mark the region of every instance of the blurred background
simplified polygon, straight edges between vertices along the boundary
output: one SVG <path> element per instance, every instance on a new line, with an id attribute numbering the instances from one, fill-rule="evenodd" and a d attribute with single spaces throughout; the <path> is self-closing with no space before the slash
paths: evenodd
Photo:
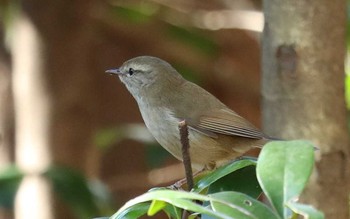
<path id="1" fill-rule="evenodd" d="M 164 0 L 125 1 L 119 0 L 111 1 L 101 0 L 48 1 L 30 0 L 22 1 L 1 0 L 0 9 L 0 168 L 0 218 L 17 218 L 87 218 L 110 215 L 129 199 L 143 193 L 153 187 L 171 184 L 184 176 L 183 166 L 156 143 L 145 128 L 135 101 L 118 78 L 104 73 L 107 69 L 118 67 L 126 60 L 139 55 L 150 55 L 159 57 L 169 62 L 188 79 L 204 87 L 245 118 L 260 128 L 260 37 L 264 22 L 261 0 L 176 1 Z M 33 216 L 26 215 L 26 209 L 33 212 Z"/>

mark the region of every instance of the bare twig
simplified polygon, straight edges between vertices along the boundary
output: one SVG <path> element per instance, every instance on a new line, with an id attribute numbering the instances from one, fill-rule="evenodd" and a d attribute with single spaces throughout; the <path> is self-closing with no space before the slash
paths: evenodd
<path id="1" fill-rule="evenodd" d="M 185 120 L 184 120 L 179 123 L 180 140 L 182 147 L 182 152 L 183 162 L 185 170 L 186 179 L 188 187 L 188 191 L 192 191 L 190 190 L 192 189 L 194 184 L 193 181 L 193 177 L 191 163 L 190 155 L 189 150 L 190 145 L 189 144 L 189 140 L 188 135 L 189 135 L 188 131 L 188 127 Z M 187 218 L 189 214 L 190 213 L 185 210 L 184 209 L 182 216 L 183 219 Z"/>
<path id="2" fill-rule="evenodd" d="M 179 123 L 179 125 L 180 139 L 182 147 L 182 152 L 184 168 L 185 168 L 186 179 L 188 187 L 188 191 L 190 191 L 193 187 L 194 183 L 193 182 L 193 175 L 192 171 L 190 155 L 189 150 L 190 145 L 189 144 L 189 140 L 188 135 L 189 135 L 188 131 L 188 127 L 186 121 L 184 120 Z"/>

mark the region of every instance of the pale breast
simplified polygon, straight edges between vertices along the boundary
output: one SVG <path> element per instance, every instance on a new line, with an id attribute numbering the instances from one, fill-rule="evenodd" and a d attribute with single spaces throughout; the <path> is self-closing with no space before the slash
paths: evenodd
<path id="1" fill-rule="evenodd" d="M 172 113 L 169 109 L 165 108 L 160 109 L 160 108 L 140 106 L 141 114 L 146 125 L 148 129 L 161 146 L 162 146 L 174 156 L 178 159 L 182 160 L 180 140 L 178 127 L 179 121 L 178 119 L 174 117 Z"/>

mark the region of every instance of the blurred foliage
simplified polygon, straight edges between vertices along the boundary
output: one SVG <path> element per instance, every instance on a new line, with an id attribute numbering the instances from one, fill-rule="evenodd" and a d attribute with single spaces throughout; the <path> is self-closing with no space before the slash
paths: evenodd
<path id="1" fill-rule="evenodd" d="M 122 19 L 127 22 L 138 24 L 141 24 L 146 23 L 152 20 L 152 15 L 153 17 L 156 13 L 158 8 L 155 4 L 151 4 L 148 2 L 143 1 L 138 4 L 129 5 L 121 6 L 117 6 L 111 7 L 112 12 L 116 15 L 117 19 L 121 18 Z"/>
<path id="2" fill-rule="evenodd" d="M 346 35 L 347 47 L 349 51 L 350 45 L 350 0 L 347 0 L 347 16 L 346 31 Z"/>
<path id="3" fill-rule="evenodd" d="M 46 177 L 52 182 L 55 194 L 57 194 L 72 210 L 75 214 L 77 218 L 91 218 L 103 214 L 107 215 L 112 213 L 112 206 L 113 202 L 110 193 L 102 183 L 98 181 L 89 181 L 79 172 L 70 168 L 62 166 L 53 166 L 42 175 Z M 4 170 L 0 173 L 0 207 L 11 209 L 14 207 L 14 199 L 20 183 L 23 177 L 22 172 L 14 165 Z"/>
<path id="4" fill-rule="evenodd" d="M 51 180 L 55 193 L 67 204 L 71 207 L 76 215 L 80 218 L 90 218 L 95 216 L 99 214 L 97 207 L 94 201 L 92 193 L 89 188 L 87 181 L 81 173 L 70 168 L 65 167 L 61 166 L 53 166 L 44 174 L 47 178 Z"/>
<path id="5" fill-rule="evenodd" d="M 0 172 L 0 207 L 11 209 L 13 208 L 14 204 L 15 195 L 18 189 L 18 187 L 23 177 L 23 175 L 19 169 L 16 166 L 13 165 L 9 166 Z"/>
<path id="6" fill-rule="evenodd" d="M 103 214 L 107 214 L 111 211 L 112 203 L 112 199 L 109 193 L 106 188 L 101 182 L 97 181 L 89 181 L 78 171 L 72 169 L 68 167 L 56 165 L 52 167 L 44 173 L 44 176 L 51 180 L 55 192 L 73 211 L 78 218 L 91 218 Z"/>
<path id="7" fill-rule="evenodd" d="M 345 94 L 347 109 L 350 110 L 350 74 L 349 69 L 346 70 L 345 79 Z"/>
<path id="8" fill-rule="evenodd" d="M 147 129 L 144 124 L 126 124 L 111 128 L 107 128 L 99 130 L 95 135 L 95 140 L 94 138 L 95 145 L 104 150 L 106 150 L 112 146 L 117 144 L 125 139 L 131 139 L 139 142 L 145 144 L 145 155 L 146 161 L 150 168 L 161 166 L 165 160 L 171 156 L 164 148 L 159 145 L 151 135 Z"/>
<path id="9" fill-rule="evenodd" d="M 115 128 L 107 128 L 99 130 L 95 135 L 94 140 L 94 144 L 100 148 L 104 149 L 107 148 L 113 144 L 118 142 L 125 138 L 125 135 L 122 128 L 117 127 Z"/>
<path id="10" fill-rule="evenodd" d="M 309 205 L 302 204 L 297 202 L 300 195 L 307 183 L 312 171 L 314 163 L 314 147 L 310 142 L 304 141 L 276 141 L 268 143 L 264 146 L 257 162 L 249 158 L 238 160 L 209 173 L 196 182 L 194 189 L 190 192 L 180 191 L 175 191 L 162 188 L 154 189 L 129 201 L 115 214 L 111 218 L 115 219 L 124 218 L 134 218 L 145 214 L 152 216 L 163 210 L 172 218 L 182 219 L 181 208 L 194 213 L 188 218 L 194 218 L 200 213 L 203 219 L 220 218 L 224 219 L 235 218 L 261 218 L 280 219 L 297 218 L 299 214 L 305 218 L 316 219 L 324 219 L 323 213 Z M 269 200 L 272 208 L 255 199 L 262 190 Z M 245 175 L 251 176 L 251 173 L 255 173 L 254 165 L 257 165 L 255 181 L 259 181 L 260 187 L 255 183 L 246 183 Z M 235 186 L 230 188 L 223 186 L 221 191 L 211 189 L 216 183 L 235 184 Z M 230 177 L 231 173 L 235 175 L 234 180 Z M 197 201 L 204 203 L 201 206 Z M 253 193 L 253 197 L 249 195 Z"/>
<path id="11" fill-rule="evenodd" d="M 145 147 L 146 152 L 145 153 L 146 160 L 149 167 L 152 168 L 158 167 L 163 165 L 166 160 L 170 157 L 172 157 L 171 154 L 162 147 L 157 143 L 153 144 L 146 144 Z"/>
<path id="12" fill-rule="evenodd" d="M 346 49 L 347 55 L 346 53 L 345 68 L 345 96 L 346 104 L 348 112 L 348 118 L 347 118 L 349 134 L 350 134 L 350 0 L 347 0 L 347 10 L 346 37 L 346 45 L 347 51 Z"/>
<path id="13" fill-rule="evenodd" d="M 114 127 L 101 129 L 97 131 L 94 138 L 94 142 L 99 148 L 106 149 L 111 146 L 118 143 L 123 140 L 126 139 L 130 139 L 143 143 L 152 144 L 156 143 L 155 139 L 153 137 L 145 126 L 144 124 L 122 124 L 122 125 Z"/>
<path id="14" fill-rule="evenodd" d="M 112 7 L 113 14 L 116 16 L 116 20 L 122 19 L 127 22 L 137 24 L 144 24 L 149 22 L 153 20 L 163 24 L 164 27 L 159 28 L 159 34 L 163 34 L 164 36 L 168 36 L 175 40 L 196 50 L 202 54 L 205 54 L 211 57 L 215 57 L 218 53 L 219 47 L 213 39 L 209 37 L 201 30 L 197 28 L 192 27 L 188 27 L 177 25 L 172 24 L 168 22 L 166 18 L 162 18 L 161 8 L 159 5 L 145 2 L 140 2 L 139 4 L 135 4 L 125 5 L 121 6 L 119 5 Z"/>
<path id="15" fill-rule="evenodd" d="M 173 37 L 175 39 L 193 48 L 198 50 L 202 53 L 213 57 L 217 55 L 218 49 L 218 45 L 211 39 L 207 37 L 198 30 L 193 28 L 186 28 L 173 25 L 168 25 L 167 31 L 169 35 Z"/>
<path id="16" fill-rule="evenodd" d="M 13 33 L 12 28 L 11 29 L 15 17 L 18 15 L 19 6 L 18 5 L 18 1 L 12 1 L 0 1 L 0 22 L 3 24 L 1 24 L 5 30 L 4 33 L 5 37 L 5 42 L 3 42 L 6 48 L 6 49 L 10 50 L 10 41 L 12 38 Z"/>
<path id="17" fill-rule="evenodd" d="M 201 75 L 194 69 L 193 68 L 180 63 L 176 63 L 172 65 L 174 66 L 174 68 L 178 70 L 184 78 L 194 83 L 198 84 L 202 84 L 202 78 L 198 76 Z"/>
<path id="18" fill-rule="evenodd" d="M 350 0 L 348 0 L 347 3 L 347 19 L 346 38 L 347 52 L 345 64 L 345 95 L 346 99 L 347 109 L 350 110 L 350 60 L 349 62 L 350 56 Z"/>

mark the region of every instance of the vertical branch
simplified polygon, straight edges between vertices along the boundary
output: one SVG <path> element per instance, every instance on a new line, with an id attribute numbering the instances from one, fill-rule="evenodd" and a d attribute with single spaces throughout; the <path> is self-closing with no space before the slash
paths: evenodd
<path id="1" fill-rule="evenodd" d="M 189 150 L 190 144 L 189 146 L 189 141 L 188 137 L 189 133 L 188 132 L 188 128 L 187 124 L 185 120 L 184 120 L 179 123 L 179 125 L 180 139 L 182 147 L 182 152 L 183 160 L 185 171 L 188 188 L 189 192 L 193 187 L 194 183 L 193 182 L 193 175 L 192 171 L 190 155 Z"/>

